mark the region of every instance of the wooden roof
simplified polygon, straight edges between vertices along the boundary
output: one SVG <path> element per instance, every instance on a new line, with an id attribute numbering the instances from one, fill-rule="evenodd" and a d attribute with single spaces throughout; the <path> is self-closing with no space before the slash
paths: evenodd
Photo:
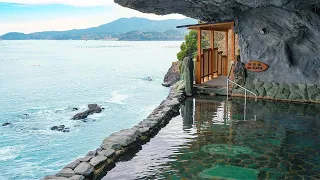
<path id="1" fill-rule="evenodd" d="M 222 31 L 226 31 L 233 28 L 234 26 L 234 22 L 227 22 L 223 23 L 219 23 L 213 24 L 207 23 L 195 24 L 189 25 L 177 26 L 177 28 L 186 28 L 196 30 L 209 30 Z"/>

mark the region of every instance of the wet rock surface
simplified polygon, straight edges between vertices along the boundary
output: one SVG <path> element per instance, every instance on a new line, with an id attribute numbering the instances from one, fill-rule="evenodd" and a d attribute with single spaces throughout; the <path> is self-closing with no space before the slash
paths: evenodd
<path id="1" fill-rule="evenodd" d="M 135 126 L 129 129 L 122 130 L 112 134 L 103 141 L 100 147 L 93 151 L 89 151 L 86 156 L 75 160 L 67 165 L 59 172 L 55 175 L 46 177 L 43 179 L 68 179 L 66 178 L 75 179 L 101 179 L 110 170 L 115 166 L 115 163 L 126 157 L 138 152 L 142 144 L 145 144 L 151 138 L 157 134 L 161 128 L 165 126 L 171 119 L 173 117 L 179 115 L 180 102 L 184 100 L 184 97 L 182 93 L 175 93 L 173 89 L 171 89 L 169 96 L 145 119 Z M 98 106 L 95 105 L 88 108 L 94 109 Z"/>
<path id="2" fill-rule="evenodd" d="M 13 124 L 9 122 L 5 122 L 7 123 L 3 123 L 2 126 L 11 126 Z"/>
<path id="3" fill-rule="evenodd" d="M 90 115 L 96 113 L 100 113 L 102 110 L 103 109 L 96 104 L 89 104 L 88 106 L 88 110 L 84 111 L 85 112 L 77 113 L 77 114 L 73 116 L 72 120 L 81 120 L 86 118 Z"/>
<path id="4" fill-rule="evenodd" d="M 66 132 L 70 132 L 70 130 L 67 126 L 66 128 L 65 125 L 61 125 L 59 126 L 54 126 L 50 128 L 51 130 L 55 131 Z"/>
<path id="5" fill-rule="evenodd" d="M 172 86 L 174 84 L 178 81 L 180 80 L 180 69 L 179 71 L 180 62 L 173 62 L 172 65 L 166 74 L 164 78 L 164 80 L 162 84 L 163 86 L 168 87 Z"/>
<path id="6" fill-rule="evenodd" d="M 238 84 L 242 86 L 245 84 L 246 80 L 246 71 L 244 63 L 243 64 L 240 60 L 240 56 L 234 67 L 234 81 Z M 235 88 L 237 88 L 236 86 Z"/>
<path id="7" fill-rule="evenodd" d="M 193 91 L 193 87 L 194 67 L 194 63 L 191 57 L 185 57 L 183 61 L 184 72 L 183 79 L 185 83 L 185 92 L 187 96 L 192 96 L 194 92 Z"/>
<path id="8" fill-rule="evenodd" d="M 75 173 L 73 169 L 69 168 L 66 168 L 62 169 L 58 174 L 57 172 L 57 176 L 66 177 L 71 177 L 75 175 Z"/>
<path id="9" fill-rule="evenodd" d="M 94 169 L 90 164 L 86 162 L 83 162 L 79 164 L 74 170 L 74 172 L 80 175 L 86 176 L 90 176 L 90 175 L 94 170 Z"/>

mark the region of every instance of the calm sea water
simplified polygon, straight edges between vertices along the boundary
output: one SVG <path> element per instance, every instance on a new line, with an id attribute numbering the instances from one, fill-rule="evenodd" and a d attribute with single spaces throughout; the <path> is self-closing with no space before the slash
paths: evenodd
<path id="1" fill-rule="evenodd" d="M 105 137 L 116 131 L 133 126 L 144 118 L 167 96 L 169 89 L 161 86 L 164 75 L 176 57 L 181 42 L 122 42 L 100 41 L 0 41 L 0 123 L 11 122 L 12 126 L 0 127 L 0 180 L 12 179 L 17 180 L 23 179 L 27 180 L 36 179 L 55 173 L 72 160 L 78 157 L 83 156 L 90 150 L 97 148 Z M 88 103 L 96 103 L 106 108 L 102 113 L 89 116 L 86 122 L 69 120 L 75 113 L 85 110 Z M 65 133 L 49 130 L 54 125 L 64 125 L 70 128 L 71 132 Z M 149 75 L 154 81 L 145 80 Z M 73 108 L 79 108 L 79 111 L 72 111 Z"/>

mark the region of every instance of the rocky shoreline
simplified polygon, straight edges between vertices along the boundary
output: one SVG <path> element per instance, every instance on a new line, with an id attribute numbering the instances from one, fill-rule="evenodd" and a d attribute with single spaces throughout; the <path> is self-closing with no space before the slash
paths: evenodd
<path id="1" fill-rule="evenodd" d="M 171 119 L 179 114 L 180 104 L 185 99 L 183 93 L 177 93 L 172 87 L 169 94 L 169 95 L 148 117 L 130 129 L 125 129 L 112 134 L 103 141 L 100 147 L 93 151 L 88 152 L 86 156 L 75 160 L 67 165 L 55 175 L 50 175 L 43 178 L 45 180 L 51 179 L 52 180 L 62 180 L 69 179 L 73 180 L 100 179 L 104 177 L 115 165 L 115 163 L 121 161 L 121 158 L 127 155 L 138 152 L 141 146 L 146 143 L 159 132 L 162 127 L 166 126 Z"/>
<path id="2" fill-rule="evenodd" d="M 181 62 L 177 61 L 179 62 L 173 62 L 171 66 L 165 75 L 164 78 L 162 85 L 162 86 L 169 87 L 173 85 L 180 80 L 180 72 L 179 68 L 181 64 Z"/>

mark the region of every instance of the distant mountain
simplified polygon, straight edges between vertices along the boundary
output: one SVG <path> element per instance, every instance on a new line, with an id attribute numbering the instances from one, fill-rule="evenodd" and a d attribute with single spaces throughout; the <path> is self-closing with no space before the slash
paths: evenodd
<path id="1" fill-rule="evenodd" d="M 118 40 L 127 41 L 147 41 L 166 40 L 182 40 L 184 36 L 184 34 L 179 31 L 175 30 L 167 30 L 169 31 L 161 32 L 145 32 L 133 31 L 123 34 L 119 35 Z"/>
<path id="2" fill-rule="evenodd" d="M 11 32 L 0 36 L 0 39 L 5 40 L 29 40 L 33 39 L 40 40 L 40 39 L 47 40 L 66 40 L 71 39 L 75 40 L 86 39 L 95 39 L 93 40 L 102 39 L 118 38 L 121 40 L 128 38 L 128 40 L 133 39 L 134 34 L 138 35 L 137 32 L 143 33 L 146 36 L 151 33 L 153 37 L 157 37 L 151 40 L 161 39 L 158 40 L 162 40 L 161 37 L 168 40 L 171 39 L 168 37 L 178 38 L 178 33 L 181 39 L 186 29 L 176 29 L 176 26 L 180 25 L 191 24 L 197 23 L 197 21 L 189 18 L 181 19 L 155 20 L 133 17 L 135 18 L 122 18 L 107 24 L 102 25 L 95 27 L 84 29 L 77 29 L 65 31 L 52 31 L 38 32 L 27 34 L 16 32 Z M 150 40 L 150 38 L 145 38 Z M 157 35 L 157 33 L 161 33 Z M 132 36 L 129 38 L 127 37 Z"/>

